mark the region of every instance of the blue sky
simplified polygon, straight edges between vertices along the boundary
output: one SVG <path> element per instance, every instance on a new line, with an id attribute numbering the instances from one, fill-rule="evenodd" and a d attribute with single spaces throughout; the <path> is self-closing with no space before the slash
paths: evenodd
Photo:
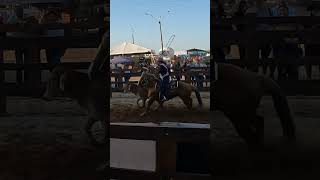
<path id="1" fill-rule="evenodd" d="M 184 50 L 192 48 L 210 49 L 210 0 L 111 0 L 110 9 L 110 20 L 111 48 L 125 41 L 128 42 L 132 42 L 131 30 L 133 26 L 134 32 L 135 44 L 136 44 L 153 49 L 157 52 L 161 47 L 159 23 L 150 16 L 144 14 L 147 12 L 151 13 L 155 18 L 162 17 L 163 44 L 166 45 L 171 35 L 175 34 L 175 38 L 171 45 L 171 46 L 175 51 Z"/>

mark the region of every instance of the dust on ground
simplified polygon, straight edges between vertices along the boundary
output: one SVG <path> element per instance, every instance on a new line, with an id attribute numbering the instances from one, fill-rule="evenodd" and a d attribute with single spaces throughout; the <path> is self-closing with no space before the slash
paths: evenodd
<path id="1" fill-rule="evenodd" d="M 145 110 L 138 107 L 136 103 L 137 97 L 130 93 L 113 93 L 110 102 L 111 118 L 111 122 L 165 122 L 189 122 L 204 123 L 208 123 L 209 118 L 210 98 L 210 92 L 201 92 L 201 95 L 203 103 L 203 107 L 200 108 L 197 100 L 194 94 L 192 95 L 193 103 L 193 108 L 190 112 L 183 103 L 178 97 L 164 103 L 164 109 L 160 109 L 157 111 L 153 111 L 144 117 L 140 117 L 140 114 Z M 156 108 L 158 104 L 156 101 L 152 106 L 152 110 Z"/>

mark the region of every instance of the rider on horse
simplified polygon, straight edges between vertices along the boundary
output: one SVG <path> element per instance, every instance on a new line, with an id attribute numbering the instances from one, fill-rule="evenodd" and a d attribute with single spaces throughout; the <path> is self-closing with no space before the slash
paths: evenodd
<path id="1" fill-rule="evenodd" d="M 169 79 L 170 81 L 169 70 L 170 72 L 169 68 L 166 63 L 161 56 L 158 60 L 159 69 L 160 83 L 160 94 L 159 94 L 161 102 L 162 101 L 166 101 L 168 99 L 167 95 L 167 91 L 169 87 Z"/>

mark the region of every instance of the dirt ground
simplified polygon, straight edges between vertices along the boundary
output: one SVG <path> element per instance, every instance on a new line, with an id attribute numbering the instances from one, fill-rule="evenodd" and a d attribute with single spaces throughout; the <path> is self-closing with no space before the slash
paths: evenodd
<path id="1" fill-rule="evenodd" d="M 319 117 L 320 97 L 288 97 L 290 105 L 296 126 L 296 131 L 297 141 L 292 144 L 289 143 L 282 138 L 282 131 L 279 118 L 278 118 L 274 109 L 271 97 L 265 97 L 262 102 L 258 112 L 265 117 L 265 142 L 264 149 L 259 152 L 249 153 L 243 141 L 238 137 L 233 128 L 224 116 L 219 112 L 212 113 L 213 120 L 212 122 L 213 128 L 211 142 L 211 153 L 212 157 L 211 161 L 212 173 L 218 177 L 231 176 L 248 178 L 255 178 L 263 176 L 268 178 L 281 177 L 282 179 L 303 178 L 314 176 L 319 177 L 320 164 L 319 166 L 320 157 L 319 153 L 320 147 L 320 132 L 319 134 L 320 124 Z"/>
<path id="2" fill-rule="evenodd" d="M 89 142 L 84 130 L 84 125 L 86 121 L 86 113 L 74 102 L 66 99 L 62 100 L 47 102 L 40 99 L 36 99 L 17 97 L 8 97 L 8 116 L 0 117 L 0 180 L 45 180 L 95 179 L 97 176 L 96 168 L 103 162 L 106 155 L 105 150 L 94 148 Z"/>
<path id="3" fill-rule="evenodd" d="M 265 117 L 265 148 L 259 152 L 249 153 L 245 144 L 241 138 L 239 138 L 231 124 L 221 112 L 208 112 L 209 108 L 209 93 L 202 93 L 205 105 L 203 109 L 196 108 L 189 112 L 178 99 L 167 102 L 166 108 L 157 112 L 152 112 L 148 117 L 140 118 L 139 113 L 143 111 L 137 108 L 135 103 L 136 97 L 130 94 L 118 93 L 113 93 L 113 98 L 111 98 L 111 122 L 146 122 L 169 121 L 194 122 L 203 123 L 210 123 L 212 128 L 211 139 L 210 160 L 212 173 L 216 179 L 235 178 L 243 177 L 249 179 L 257 178 L 263 176 L 267 178 L 281 177 L 283 179 L 301 177 L 319 176 L 318 173 L 320 169 L 320 153 L 320 120 L 320 113 L 319 109 L 320 105 L 320 97 L 288 97 L 289 104 L 295 121 L 297 132 L 297 141 L 291 144 L 284 140 L 281 129 L 280 121 L 274 109 L 271 96 L 263 98 L 261 105 L 257 112 Z M 194 97 L 194 105 L 197 105 L 196 99 Z"/>
<path id="4" fill-rule="evenodd" d="M 194 92 L 192 96 L 193 100 L 193 110 L 189 111 L 183 103 L 181 99 L 177 98 L 164 103 L 164 109 L 160 109 L 149 114 L 144 117 L 140 117 L 140 114 L 145 110 L 138 108 L 136 103 L 137 97 L 130 93 L 112 93 L 113 96 L 110 101 L 111 103 L 111 122 L 164 122 L 162 121 L 170 122 L 170 121 L 174 122 L 178 121 L 185 122 L 198 122 L 207 123 L 209 119 L 210 96 L 210 92 L 202 92 L 201 95 L 203 103 L 203 107 L 199 108 Z M 152 107 L 154 109 L 158 106 L 157 102 L 155 102 Z"/>

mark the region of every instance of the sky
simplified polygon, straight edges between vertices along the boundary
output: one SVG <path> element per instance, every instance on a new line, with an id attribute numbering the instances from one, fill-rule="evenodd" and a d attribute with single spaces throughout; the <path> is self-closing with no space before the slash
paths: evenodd
<path id="1" fill-rule="evenodd" d="M 132 42 L 132 28 L 134 33 L 135 44 L 152 49 L 158 52 L 161 48 L 160 31 L 160 27 L 157 20 L 161 15 L 161 20 L 163 35 L 163 44 L 165 48 L 169 39 L 173 34 L 175 37 L 170 47 L 171 47 L 176 51 L 185 50 L 193 48 L 198 48 L 208 50 L 210 49 L 210 0 L 110 0 L 110 44 L 112 48 L 124 42 Z M 150 15 L 146 15 L 146 13 L 152 14 L 156 19 L 152 18 Z"/>

